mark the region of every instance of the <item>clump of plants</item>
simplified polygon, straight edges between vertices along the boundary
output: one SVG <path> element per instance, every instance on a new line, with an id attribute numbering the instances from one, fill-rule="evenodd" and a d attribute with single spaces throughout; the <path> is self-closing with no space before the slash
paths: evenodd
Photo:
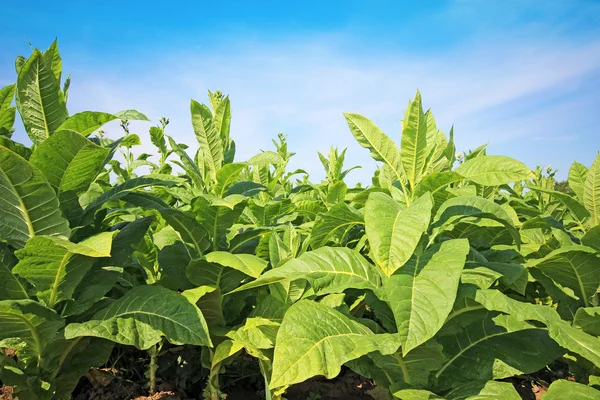
<path id="1" fill-rule="evenodd" d="M 311 183 L 305 170 L 287 171 L 291 153 L 284 135 L 277 136 L 274 151 L 264 151 L 246 161 L 235 160 L 235 142 L 230 134 L 231 100 L 219 92 L 208 92 L 208 104 L 191 101 L 191 123 L 200 148 L 194 153 L 171 137 L 165 117 L 148 131 L 156 154 L 134 154 L 141 137 L 129 131 L 129 121 L 149 119 L 137 110 L 69 114 L 67 105 L 70 77 L 63 81 L 61 60 L 56 41 L 46 51 L 34 50 L 29 58 L 16 58 L 17 83 L 0 89 L 0 349 L 0 379 L 21 400 L 69 399 L 82 378 L 132 368 L 127 353 L 143 359 L 144 374 L 138 377 L 152 393 L 167 375 L 182 392 L 195 390 L 206 399 L 224 399 L 248 364 L 263 399 L 284 399 L 289 388 L 319 376 L 332 379 L 348 369 L 374 382 L 380 395 L 402 399 L 521 399 L 512 382 L 546 370 L 546 400 L 565 398 L 591 399 L 600 397 L 600 156 L 588 167 L 575 162 L 569 171 L 568 189 L 557 191 L 554 175 L 547 170 L 531 171 L 525 164 L 505 156 L 487 155 L 485 146 L 457 156 L 451 129 L 448 136 L 438 128 L 431 111 L 424 112 L 418 91 L 405 112 L 398 144 L 367 118 L 355 113 L 344 113 L 351 134 L 379 164 L 368 187 L 349 187 L 344 180 L 353 168 L 344 167 L 345 152 L 333 147 L 327 156 L 319 153 L 327 179 Z M 22 144 L 11 139 L 17 111 L 33 144 Z M 121 121 L 122 136 L 101 129 L 109 121 Z"/>

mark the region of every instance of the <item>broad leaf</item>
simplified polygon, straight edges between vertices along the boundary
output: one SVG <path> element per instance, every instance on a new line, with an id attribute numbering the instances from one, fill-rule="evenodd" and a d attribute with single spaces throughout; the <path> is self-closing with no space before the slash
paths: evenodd
<path id="1" fill-rule="evenodd" d="M 356 227 L 364 224 L 363 217 L 360 212 L 344 203 L 339 203 L 323 214 L 319 215 L 311 231 L 309 242 L 313 249 L 321 247 L 325 245 L 329 242 L 333 242 L 339 244 L 344 244 L 343 240 L 350 231 Z"/>
<path id="2" fill-rule="evenodd" d="M 348 248 L 337 248 L 323 247 L 316 250 L 304 253 L 300 257 L 291 260 L 279 267 L 268 271 L 263 274 L 255 281 L 245 284 L 236 291 L 245 290 L 271 284 L 302 279 L 308 281 L 317 295 L 342 292 L 348 288 L 376 290 L 381 284 L 381 277 L 376 268 L 357 252 Z"/>
<path id="3" fill-rule="evenodd" d="M 209 108 L 205 105 L 192 100 L 191 105 L 192 125 L 197 139 L 200 146 L 201 161 L 207 166 L 208 172 L 213 182 L 217 180 L 217 173 L 222 167 L 224 160 L 224 153 L 223 144 L 221 140 L 220 134 L 214 126 L 212 114 Z"/>
<path id="4" fill-rule="evenodd" d="M 54 191 L 42 173 L 23 158 L 4 147 L 0 146 L 0 238 L 17 248 L 22 248 L 28 239 L 36 235 L 51 235 L 67 238 L 70 234 L 68 222 L 61 214 L 59 207 L 59 202 Z"/>
<path id="5" fill-rule="evenodd" d="M 384 298 L 390 306 L 394 314 L 402 347 L 403 355 L 430 339 L 438 332 L 446 320 L 453 307 L 461 274 L 469 248 L 468 240 L 462 239 L 457 239 L 444 242 L 429 249 L 422 254 L 413 256 L 407 264 L 393 275 L 385 283 L 381 291 Z"/>
<path id="6" fill-rule="evenodd" d="M 586 181 L 588 172 L 588 168 L 578 162 L 574 162 L 571 166 L 569 171 L 568 178 L 568 182 L 569 186 L 575 193 L 579 201 L 583 203 L 585 198 L 584 194 Z"/>
<path id="7" fill-rule="evenodd" d="M 479 156 L 471 159 L 458 166 L 454 171 L 475 183 L 486 186 L 498 186 L 509 183 L 523 180 L 535 177 L 530 169 L 522 163 L 509 157 L 501 156 Z"/>
<path id="8" fill-rule="evenodd" d="M 73 115 L 63 122 L 56 130 L 58 132 L 65 130 L 73 132 L 86 137 L 101 127 L 105 124 L 118 118 L 118 117 L 112 114 L 101 112 L 85 111 Z"/>
<path id="9" fill-rule="evenodd" d="M 6 244 L 0 242 L 0 300 L 15 300 L 28 299 L 29 297 L 27 287 L 27 283 L 22 279 L 13 274 L 12 270 L 18 261 Z"/>
<path id="10" fill-rule="evenodd" d="M 54 308 L 59 302 L 71 299 L 74 291 L 92 265 L 94 257 L 110 257 L 112 238 L 115 233 L 103 233 L 76 244 L 64 240 L 41 236 L 35 237 L 28 241 L 24 248 L 15 252 L 20 262 L 12 269 L 14 273 L 29 281 L 37 289 L 37 297 L 49 307 Z"/>
<path id="11" fill-rule="evenodd" d="M 412 255 L 423 234 L 428 228 L 433 205 L 431 197 L 428 193 L 416 200 L 409 208 L 405 209 L 387 194 L 375 192 L 369 195 L 365 208 L 365 225 L 373 259 L 386 276 L 390 276 L 405 264 Z"/>
<path id="12" fill-rule="evenodd" d="M 393 353 L 399 345 L 393 334 L 386 334 L 376 335 L 365 326 L 353 320 L 341 313 L 321 304 L 307 300 L 302 300 L 290 307 L 286 313 L 277 335 L 273 363 L 273 370 L 269 387 L 275 388 L 297 383 L 318 375 L 322 375 L 330 379 L 338 375 L 344 363 L 374 351 L 379 351 L 383 354 Z"/>
<path id="13" fill-rule="evenodd" d="M 160 286 L 140 286 L 129 291 L 124 296 L 93 316 L 91 320 L 83 323 L 70 324 L 65 329 L 65 335 L 67 339 L 83 336 L 91 336 L 103 338 L 125 345 L 133 345 L 142 350 L 147 349 L 160 341 L 163 336 L 172 343 L 211 346 L 206 323 L 199 309 L 188 301 L 185 297 Z"/>
<path id="14" fill-rule="evenodd" d="M 595 400 L 600 398 L 600 391 L 589 386 L 567 380 L 560 379 L 553 382 L 549 387 L 547 392 L 543 396 L 543 400 L 565 400 L 569 399 L 588 400 Z"/>
<path id="15" fill-rule="evenodd" d="M 411 188 L 415 188 L 416 184 L 420 181 L 426 165 L 427 156 L 429 151 L 427 140 L 428 127 L 426 118 L 422 108 L 421 94 L 417 91 L 415 99 L 409 103 L 402 125 L 403 126 L 401 142 L 401 161 Z"/>

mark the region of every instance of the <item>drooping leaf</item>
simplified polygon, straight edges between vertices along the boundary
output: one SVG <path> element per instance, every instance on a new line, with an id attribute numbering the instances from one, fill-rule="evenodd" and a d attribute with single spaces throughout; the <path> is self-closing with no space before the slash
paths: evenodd
<path id="1" fill-rule="evenodd" d="M 376 290 L 381 284 L 381 277 L 376 268 L 357 252 L 348 248 L 339 248 L 323 247 L 313 251 L 307 252 L 277 268 L 267 271 L 254 281 L 241 286 L 237 291 L 245 290 L 271 284 L 302 279 L 308 281 L 317 295 L 333 293 L 339 293 L 349 288 Z"/>
<path id="2" fill-rule="evenodd" d="M 77 133 L 82 136 L 86 137 L 103 126 L 105 124 L 118 118 L 118 117 L 112 114 L 101 112 L 85 111 L 73 115 L 64 121 L 56 130 L 58 132 L 65 130 Z"/>
<path id="3" fill-rule="evenodd" d="M 47 63 L 42 53 L 36 49 L 22 67 L 18 75 L 16 95 L 17 101 L 17 106 L 27 132 L 32 141 L 37 144 L 41 143 L 53 134 L 56 130 L 68 117 L 64 96 L 60 89 L 60 83 L 54 74 L 52 66 Z"/>
<path id="4" fill-rule="evenodd" d="M 485 318 L 468 325 L 455 334 L 443 336 L 438 339 L 443 346 L 448 359 L 435 375 L 441 388 L 455 387 L 459 383 L 480 381 L 485 382 L 492 379 L 498 379 L 523 373 L 529 373 L 539 370 L 563 354 L 563 350 L 549 337 L 547 330 L 518 320 L 514 317 L 502 315 L 494 317 L 492 313 Z"/>
<path id="5" fill-rule="evenodd" d="M 202 346 L 211 346 L 207 325 L 199 309 L 188 301 L 185 297 L 160 286 L 139 286 L 127 292 L 124 296 L 93 316 L 91 320 L 81 323 L 69 324 L 65 329 L 65 338 L 70 339 L 82 336 L 90 336 L 104 338 L 120 344 L 131 345 L 143 350 L 149 348 L 160 341 L 163 336 L 172 343 Z"/>
<path id="6" fill-rule="evenodd" d="M 567 287 L 573 290 L 580 301 L 586 307 L 590 305 L 590 299 L 597 291 L 600 287 L 600 269 L 598 269 L 598 257 L 596 252 L 587 247 L 574 245 L 574 246 L 560 248 L 550 253 L 545 258 L 530 261 L 528 265 L 539 270 L 550 279 L 564 287 Z"/>
<path id="7" fill-rule="evenodd" d="M 70 234 L 68 222 L 61 214 L 59 207 L 59 202 L 54 191 L 42 173 L 23 158 L 4 147 L 0 146 L 0 238 L 17 248 L 22 248 L 27 240 L 36 235 L 51 235 L 67 238 Z"/>
<path id="8" fill-rule="evenodd" d="M 532 186 L 527 186 L 534 191 L 548 194 L 560 202 L 572 212 L 575 217 L 580 223 L 590 216 L 590 214 L 583 205 L 568 194 L 553 190 Z"/>
<path id="9" fill-rule="evenodd" d="M 23 249 L 17 251 L 16 254 L 20 261 L 13 269 L 14 273 L 29 281 L 37 289 L 37 297 L 49 307 L 54 308 L 59 302 L 71 299 L 74 291 L 92 265 L 94 257 L 110 257 L 112 240 L 114 233 L 105 232 L 76 244 L 63 240 L 50 237 L 38 236 L 29 240 Z"/>
<path id="10" fill-rule="evenodd" d="M 379 351 L 383 354 L 391 354 L 398 348 L 398 343 L 393 334 L 384 334 L 376 335 L 365 326 L 352 320 L 343 314 L 325 305 L 307 300 L 302 300 L 290 307 L 286 313 L 277 335 L 275 347 L 270 387 L 275 388 L 300 382 L 318 375 L 322 375 L 330 379 L 338 375 L 343 364 L 373 351 Z M 322 321 L 329 321 L 325 325 Z"/>
<path id="11" fill-rule="evenodd" d="M 390 276 L 405 264 L 412 255 L 423 233 L 427 230 L 431 216 L 432 200 L 429 194 L 424 195 L 415 201 L 409 208 L 405 209 L 387 194 L 377 192 L 370 195 L 365 206 L 365 224 L 367 237 L 370 245 L 373 258 L 377 265 L 386 275 Z"/>
<path id="12" fill-rule="evenodd" d="M 454 171 L 475 183 L 486 186 L 498 186 L 509 183 L 523 180 L 535 177 L 530 169 L 520 162 L 511 158 L 503 156 L 479 156 L 471 159 L 458 166 Z"/>
<path id="13" fill-rule="evenodd" d="M 114 114 L 118 119 L 125 120 L 133 120 L 146 121 L 150 121 L 150 119 L 144 114 L 136 110 L 132 109 L 130 110 L 123 110 L 118 112 Z"/>
<path id="14" fill-rule="evenodd" d="M 595 336 L 600 336 L 600 307 L 588 307 L 584 308 L 580 308 L 578 309 L 573 322 L 573 325 L 578 327 L 588 334 Z"/>

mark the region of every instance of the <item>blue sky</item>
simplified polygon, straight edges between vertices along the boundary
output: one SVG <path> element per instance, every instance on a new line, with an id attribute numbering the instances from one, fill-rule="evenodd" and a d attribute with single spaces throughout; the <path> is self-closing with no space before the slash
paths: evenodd
<path id="1" fill-rule="evenodd" d="M 68 107 L 71 113 L 87 110 L 114 112 L 135 107 L 155 120 L 164 115 L 170 118 L 169 133 L 180 142 L 195 145 L 189 114 L 189 98 L 205 102 L 207 89 L 220 89 L 232 97 L 232 134 L 238 145 L 237 160 L 245 160 L 262 149 L 272 148 L 270 140 L 279 132 L 288 133 L 291 150 L 297 153 L 290 168 L 305 168 L 316 181 L 323 177 L 316 151 L 326 152 L 331 144 L 348 148 L 347 164 L 364 166 L 350 176 L 368 184 L 375 166 L 367 151 L 356 144 L 343 119 L 342 111 L 358 112 L 374 120 L 386 133 L 399 142 L 400 122 L 407 102 L 419 87 L 426 107 L 431 107 L 439 125 L 446 133 L 454 123 L 458 148 L 464 151 L 489 141 L 488 152 L 516 157 L 531 166 L 552 164 L 564 179 L 573 160 L 590 165 L 600 148 L 600 1 L 378 1 L 254 1 L 204 2 L 105 1 L 101 2 L 57 1 L 11 2 L 3 6 L 3 22 L 0 28 L 0 86 L 15 81 L 14 57 L 30 53 L 27 38 L 36 47 L 45 48 L 58 36 L 65 73 L 73 75 Z M 150 124 L 136 123 L 133 129 L 145 139 Z M 120 133 L 114 124 L 107 132 L 115 137 Z M 26 140 L 21 128 L 16 138 Z"/>

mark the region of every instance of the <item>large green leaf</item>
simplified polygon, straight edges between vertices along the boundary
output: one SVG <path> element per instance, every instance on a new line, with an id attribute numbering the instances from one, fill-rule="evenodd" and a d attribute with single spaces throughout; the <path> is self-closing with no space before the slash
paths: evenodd
<path id="1" fill-rule="evenodd" d="M 335 243 L 342 244 L 345 237 L 351 230 L 364 223 L 362 214 L 358 211 L 345 203 L 339 203 L 325 213 L 319 215 L 311 231 L 309 242 L 313 249 L 321 247 L 325 245 L 330 241 Z"/>
<path id="2" fill-rule="evenodd" d="M 56 130 L 58 132 L 65 130 L 73 132 L 86 137 L 107 123 L 116 119 L 118 117 L 109 113 L 89 111 L 85 111 L 73 115 L 64 121 Z"/>
<path id="3" fill-rule="evenodd" d="M 402 166 L 400 152 L 396 144 L 378 127 L 371 121 L 363 116 L 351 113 L 344 113 L 347 122 L 351 132 L 361 146 L 370 150 L 371 157 L 377 161 L 383 162 L 391 168 L 397 179 L 401 182 L 406 182 L 405 173 Z"/>
<path id="4" fill-rule="evenodd" d="M 0 110 L 4 110 L 9 109 L 11 105 L 14 98 L 16 89 L 16 86 L 17 85 L 13 84 L 2 88 L 0 88 Z"/>
<path id="5" fill-rule="evenodd" d="M 449 400 L 521 400 L 522 398 L 511 382 L 487 381 L 484 386 L 481 382 L 473 382 L 462 385 L 446 394 L 445 398 Z"/>
<path id="6" fill-rule="evenodd" d="M 513 238 L 517 245 L 520 244 L 520 235 L 518 231 L 514 226 L 514 221 L 508 213 L 506 209 L 490 200 L 481 197 L 469 196 L 462 196 L 449 199 L 441 205 L 434 218 L 432 225 L 434 233 L 441 231 L 447 226 L 453 224 L 462 219 L 471 217 L 476 218 L 484 218 L 491 219 L 500 223 L 506 228 Z"/>
<path id="7" fill-rule="evenodd" d="M 181 161 L 181 167 L 184 169 L 196 188 L 200 189 L 205 187 L 203 174 L 199 168 L 193 160 L 189 156 L 181 145 L 177 144 L 171 137 L 168 137 L 169 142 L 173 152 L 179 156 Z"/>
<path id="8" fill-rule="evenodd" d="M 11 272 L 18 261 L 6 244 L 0 242 L 0 300 L 15 300 L 28 299 L 29 297 L 27 289 L 27 283 Z"/>
<path id="9" fill-rule="evenodd" d="M 546 306 L 527 303 L 512 299 L 496 290 L 489 289 L 487 290 L 480 290 L 476 292 L 475 300 L 489 310 L 497 311 L 509 314 L 514 318 L 524 321 L 538 321 L 545 324 L 550 337 L 560 346 L 582 356 L 592 362 L 596 367 L 600 367 L 600 339 L 572 326 L 566 321 L 562 320 L 559 315 L 553 308 Z"/>
<path id="10" fill-rule="evenodd" d="M 32 351 L 39 359 L 47 343 L 53 339 L 59 329 L 63 327 L 64 323 L 61 317 L 52 310 L 35 301 L 26 299 L 28 300 L 6 300 L 0 301 L 0 340 L 11 338 L 17 338 L 30 344 L 32 348 L 27 351 Z"/>
<path id="11" fill-rule="evenodd" d="M 70 234 L 68 222 L 61 214 L 59 207 L 59 202 L 54 191 L 42 173 L 23 158 L 4 147 L 0 146 L 0 238 L 17 248 L 22 248 L 28 239 L 36 235 L 52 235 L 67 238 Z"/>
<path id="12" fill-rule="evenodd" d="M 402 164 L 411 188 L 414 188 L 420 180 L 425 168 L 428 153 L 427 138 L 428 129 L 427 122 L 422 106 L 421 94 L 418 90 L 415 99 L 409 103 L 402 125 L 403 126 L 400 152 Z"/>
<path id="13" fill-rule="evenodd" d="M 371 248 L 372 257 L 377 265 L 388 277 L 405 264 L 412 255 L 421 238 L 422 234 L 427 230 L 431 216 L 431 211 L 433 206 L 431 196 L 427 193 L 415 201 L 409 208 L 405 209 L 387 194 L 375 192 L 370 194 L 365 206 L 365 225 L 367 237 Z"/>
<path id="14" fill-rule="evenodd" d="M 590 305 L 590 300 L 600 287 L 600 270 L 598 266 L 599 259 L 596 252 L 592 249 L 585 246 L 572 245 L 574 246 L 560 248 L 552 252 L 542 259 L 529 261 L 528 266 L 536 268 L 549 278 L 560 285 L 572 289 L 582 304 L 586 307 Z"/>
<path id="15" fill-rule="evenodd" d="M 198 254 L 201 254 L 210 247 L 210 243 L 207 238 L 207 233 L 203 226 L 202 226 L 195 220 L 191 214 L 174 209 L 159 209 L 160 214 L 174 230 L 178 232 L 184 242 L 192 244 L 196 250 Z"/>
<path id="16" fill-rule="evenodd" d="M 52 66 L 45 61 L 44 56 L 39 50 L 35 49 L 32 55 L 22 67 L 18 75 L 16 96 L 17 100 L 17 106 L 27 132 L 32 141 L 37 144 L 41 143 L 54 133 L 59 126 L 67 119 L 68 115 L 65 98 L 60 89 L 60 82 L 53 73 Z"/>
<path id="17" fill-rule="evenodd" d="M 585 190 L 585 185 L 588 172 L 588 168 L 578 162 L 574 162 L 569 169 L 568 180 L 569 187 L 574 191 L 579 201 L 583 203 L 585 198 L 584 194 Z"/>
<path id="18" fill-rule="evenodd" d="M 592 164 L 586 177 L 584 193 L 584 204 L 591 215 L 591 222 L 592 226 L 600 225 L 600 153 L 598 155 Z"/>
<path id="19" fill-rule="evenodd" d="M 567 400 L 571 399 L 584 400 L 597 400 L 600 396 L 600 391 L 580 383 L 573 382 L 568 380 L 561 379 L 553 382 L 549 387 L 547 392 L 543 396 L 543 400 Z"/>
<path id="20" fill-rule="evenodd" d="M 90 336 L 104 338 L 120 344 L 135 346 L 140 349 L 147 349 L 160 341 L 163 336 L 172 343 L 187 344 L 202 346 L 211 346 L 207 325 L 200 310 L 183 296 L 160 286 L 139 286 L 127 292 L 124 296 L 93 316 L 91 320 L 81 323 L 70 324 L 65 329 L 65 338 L 70 339 L 82 336 Z"/>
<path id="21" fill-rule="evenodd" d="M 356 251 L 348 248 L 339 248 L 323 247 L 316 250 L 304 253 L 300 257 L 291 260 L 279 267 L 266 272 L 257 279 L 240 287 L 237 291 L 245 290 L 271 284 L 302 279 L 308 281 L 317 295 L 342 292 L 349 288 L 375 290 L 381 286 L 381 276 L 375 267 Z"/>
<path id="22" fill-rule="evenodd" d="M 430 339 L 438 332 L 444 323 L 453 307 L 461 274 L 469 248 L 468 240 L 463 239 L 455 239 L 433 246 L 422 254 L 413 256 L 404 267 L 400 269 L 385 282 L 381 291 L 383 297 L 388 303 L 393 311 L 398 329 L 398 334 L 401 341 L 403 355 Z"/>
<path id="23" fill-rule="evenodd" d="M 27 280 L 36 288 L 38 298 L 50 308 L 54 308 L 59 302 L 71 299 L 74 291 L 92 265 L 94 257 L 110 257 L 112 240 L 115 232 L 106 233 L 95 236 L 76 244 L 63 240 L 50 237 L 38 236 L 29 240 L 24 248 L 15 252 L 20 262 L 12 269 L 14 273 Z"/>
<path id="24" fill-rule="evenodd" d="M 275 388 L 297 383 L 318 375 L 322 375 L 330 379 L 338 375 L 344 363 L 374 351 L 379 351 L 383 354 L 391 354 L 398 348 L 398 342 L 393 334 L 384 334 L 376 335 L 365 326 L 352 320 L 343 314 L 322 304 L 307 300 L 302 300 L 290 307 L 284 317 L 276 338 L 270 387 Z"/>
<path id="25" fill-rule="evenodd" d="M 212 113 L 209 108 L 205 105 L 192 100 L 191 105 L 192 125 L 200 147 L 199 153 L 202 157 L 201 161 L 207 166 L 208 172 L 213 182 L 217 180 L 217 173 L 222 167 L 224 160 L 224 153 L 223 144 L 220 136 L 220 132 L 214 126 Z"/>
<path id="26" fill-rule="evenodd" d="M 501 156 L 480 156 L 471 159 L 458 166 L 454 171 L 475 183 L 486 186 L 498 186 L 509 183 L 523 180 L 535 177 L 530 169 L 522 163 L 509 157 Z"/>
<path id="27" fill-rule="evenodd" d="M 542 368 L 565 352 L 549 337 L 547 330 L 518 320 L 512 316 L 489 314 L 486 318 L 468 325 L 455 334 L 443 336 L 438 339 L 443 346 L 448 360 L 436 373 L 436 377 L 441 388 L 455 387 L 458 383 L 479 381 L 483 382 L 493 379 L 499 379 L 522 373 L 532 373 Z"/>
<path id="28" fill-rule="evenodd" d="M 589 307 L 585 308 L 579 308 L 576 313 L 573 323 L 573 325 L 578 327 L 588 334 L 595 336 L 600 336 L 600 307 Z"/>

